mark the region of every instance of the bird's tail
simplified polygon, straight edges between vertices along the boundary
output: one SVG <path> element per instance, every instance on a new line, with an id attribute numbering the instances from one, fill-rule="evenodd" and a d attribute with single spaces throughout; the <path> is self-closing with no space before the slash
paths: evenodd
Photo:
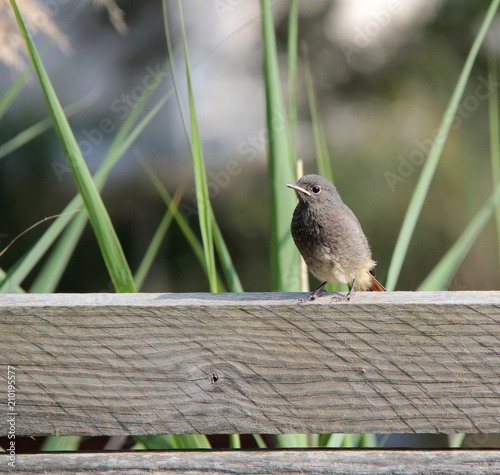
<path id="1" fill-rule="evenodd" d="M 371 281 L 372 283 L 371 287 L 367 290 L 372 291 L 386 291 L 386 290 L 377 280 L 370 272 Z"/>

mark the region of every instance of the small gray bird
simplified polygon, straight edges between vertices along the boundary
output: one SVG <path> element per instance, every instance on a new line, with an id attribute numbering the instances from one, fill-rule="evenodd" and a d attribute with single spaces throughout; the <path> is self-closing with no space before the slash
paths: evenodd
<path id="1" fill-rule="evenodd" d="M 356 290 L 386 291 L 374 277 L 375 260 L 373 261 L 367 239 L 358 220 L 349 207 L 344 204 L 335 186 L 327 179 L 318 175 L 309 174 L 302 177 L 294 184 L 285 185 L 295 190 L 299 201 L 292 218 L 291 227 L 292 236 L 311 273 L 323 282 L 309 297 L 308 301 L 316 299 L 321 293 L 327 282 L 340 282 L 349 284 L 349 292 L 341 300 L 350 300 Z"/>

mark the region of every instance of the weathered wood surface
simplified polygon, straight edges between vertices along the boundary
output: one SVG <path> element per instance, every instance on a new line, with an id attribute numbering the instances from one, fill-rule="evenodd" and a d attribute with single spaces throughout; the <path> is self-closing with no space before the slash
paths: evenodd
<path id="1" fill-rule="evenodd" d="M 466 450 L 455 451 L 351 450 L 289 450 L 267 451 L 189 451 L 122 453 L 37 454 L 29 455 L 18 455 L 16 462 L 16 473 L 20 475 L 37 473 L 50 474 L 70 473 L 75 474 L 85 473 L 120 474 L 154 473 L 158 475 L 171 473 L 196 474 L 284 474 L 365 474 L 370 475 L 394 473 L 403 474 L 473 474 L 480 475 L 500 473 L 500 451 Z"/>
<path id="2" fill-rule="evenodd" d="M 0 295 L 0 387 L 6 388 L 7 364 L 16 368 L 16 435 L 95 435 L 189 433 L 467 432 L 500 432 L 500 292 L 374 293 L 357 293 L 352 303 L 331 303 L 327 296 L 311 304 L 296 304 L 297 294 L 172 294 Z M 5 416 L 0 421 L 1 435 L 7 432 Z"/>

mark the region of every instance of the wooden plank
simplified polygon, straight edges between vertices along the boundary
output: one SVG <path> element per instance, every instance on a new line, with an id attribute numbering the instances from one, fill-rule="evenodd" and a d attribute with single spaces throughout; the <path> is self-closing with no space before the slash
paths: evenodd
<path id="1" fill-rule="evenodd" d="M 327 296 L 311 304 L 296 304 L 296 294 L 174 294 L 0 295 L 0 387 L 6 388 L 7 364 L 16 369 L 16 435 L 90 435 L 208 433 L 441 432 L 499 432 L 500 423 L 500 292 L 372 293 L 359 293 L 351 303 L 331 303 Z M 6 418 L 0 420 L 1 435 L 7 434 Z"/>
<path id="2" fill-rule="evenodd" d="M 107 474 L 148 473 L 163 474 L 172 473 L 205 474 L 275 474 L 279 473 L 296 474 L 368 474 L 372 475 L 389 473 L 408 474 L 424 473 L 428 475 L 435 474 L 458 474 L 462 473 L 482 475 L 500 473 L 500 452 L 492 450 L 424 451 L 386 450 L 266 450 L 262 451 L 182 451 L 160 452 L 130 452 L 55 454 L 16 455 L 16 473 L 20 474 L 89 473 L 87 472 Z"/>

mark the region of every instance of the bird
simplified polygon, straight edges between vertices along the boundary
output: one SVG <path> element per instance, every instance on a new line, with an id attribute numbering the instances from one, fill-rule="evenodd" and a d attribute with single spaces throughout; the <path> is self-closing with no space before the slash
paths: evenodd
<path id="1" fill-rule="evenodd" d="M 294 211 L 291 223 L 291 234 L 298 249 L 312 274 L 323 283 L 304 301 L 312 301 L 321 295 L 326 284 L 339 282 L 348 284 L 350 290 L 344 297 L 334 297 L 335 300 L 350 300 L 357 290 L 385 291 L 386 290 L 375 278 L 375 265 L 367 239 L 356 216 L 348 206 L 344 204 L 335 186 L 325 177 L 313 174 L 302 176 L 296 183 L 285 185 L 296 192 L 298 203 Z"/>

